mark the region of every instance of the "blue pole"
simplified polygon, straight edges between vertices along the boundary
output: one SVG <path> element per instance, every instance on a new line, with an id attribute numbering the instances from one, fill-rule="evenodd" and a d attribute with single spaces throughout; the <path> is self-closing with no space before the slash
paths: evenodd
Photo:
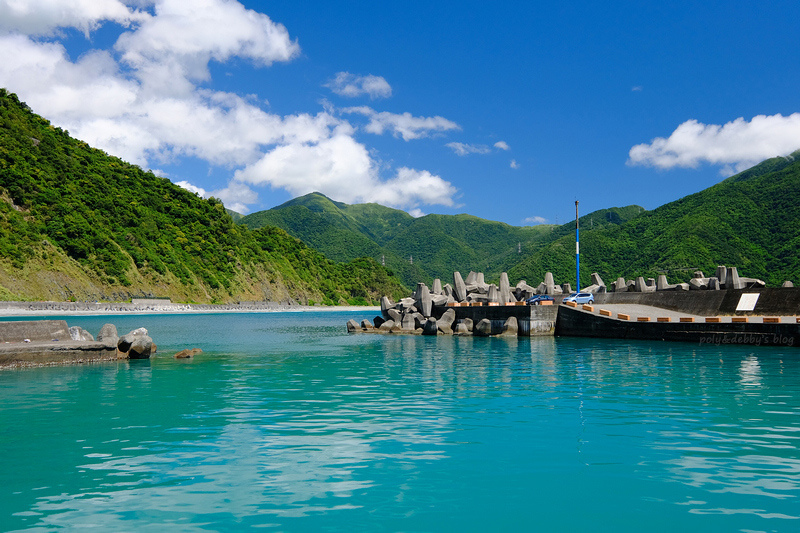
<path id="1" fill-rule="evenodd" d="M 579 245 L 579 228 L 578 205 L 579 201 L 575 200 L 576 214 L 576 292 L 580 292 L 580 276 Z"/>

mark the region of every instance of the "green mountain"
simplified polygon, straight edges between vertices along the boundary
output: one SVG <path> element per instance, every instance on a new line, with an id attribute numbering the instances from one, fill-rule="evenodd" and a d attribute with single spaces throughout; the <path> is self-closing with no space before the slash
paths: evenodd
<path id="1" fill-rule="evenodd" d="M 239 221 L 252 229 L 274 224 L 332 258 L 343 261 L 359 257 L 371 257 L 383 261 L 411 288 L 419 281 L 430 282 L 437 277 L 449 282 L 454 271 L 484 271 L 491 280 L 516 265 L 526 254 L 567 233 L 569 225 L 517 227 L 468 215 L 431 215 L 415 218 L 403 211 L 374 204 L 360 204 L 350 205 L 333 201 L 319 193 L 311 193 L 285 203 L 275 208 L 246 216 Z M 598 228 L 620 224 L 641 214 L 643 210 L 639 205 L 599 211 L 582 217 L 582 224 Z"/>
<path id="2" fill-rule="evenodd" d="M 339 303 L 374 303 L 382 294 L 401 295 L 405 292 L 398 279 L 372 259 L 359 259 L 344 263 L 333 261 L 272 225 L 253 231 L 235 223 L 218 199 L 204 200 L 166 180 L 92 148 L 32 112 L 18 97 L 0 88 L 0 299 L 80 299 L 120 300 L 136 296 L 169 296 L 175 301 L 214 302 L 257 300 Z"/>
<path id="3" fill-rule="evenodd" d="M 736 266 L 741 275 L 763 279 L 768 285 L 777 286 L 786 280 L 800 282 L 800 151 L 787 158 L 773 158 L 704 190 L 644 213 L 623 224 L 587 230 L 585 223 L 581 223 L 581 285 L 589 284 L 589 274 L 596 271 L 608 282 L 622 276 L 630 279 L 636 276 L 654 277 L 664 271 L 671 282 L 686 281 L 696 268 L 711 274 L 718 265 Z M 574 224 L 572 231 L 534 252 L 509 271 L 511 277 L 538 279 L 547 271 L 553 272 L 557 280 L 574 281 Z"/>

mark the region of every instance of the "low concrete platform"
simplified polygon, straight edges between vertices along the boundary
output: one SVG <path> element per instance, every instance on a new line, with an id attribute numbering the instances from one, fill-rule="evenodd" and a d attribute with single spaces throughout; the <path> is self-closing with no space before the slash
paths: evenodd
<path id="1" fill-rule="evenodd" d="M 87 363 L 106 361 L 113 361 L 117 359 L 117 350 L 115 345 L 110 346 L 100 342 L 77 341 L 37 342 L 30 343 L 18 342 L 0 344 L 0 369 L 41 366 Z"/>
<path id="2" fill-rule="evenodd" d="M 0 369 L 37 366 L 84 363 L 117 360 L 116 344 L 109 345 L 101 342 L 73 340 L 65 320 L 34 320 L 32 321 L 12 321 L 0 322 Z"/>

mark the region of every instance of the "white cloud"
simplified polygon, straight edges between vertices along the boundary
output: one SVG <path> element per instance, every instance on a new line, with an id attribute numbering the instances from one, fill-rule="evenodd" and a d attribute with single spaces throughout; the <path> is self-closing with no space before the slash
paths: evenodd
<path id="1" fill-rule="evenodd" d="M 47 0 L 40 11 L 23 13 L 12 0 L 0 0 L 0 14 L 16 13 L 13 18 L 0 18 L 0 49 L 5 54 L 0 64 L 0 85 L 16 93 L 38 113 L 92 145 L 148 169 L 155 163 L 173 163 L 188 156 L 233 169 L 234 177 L 223 189 L 201 188 L 185 180 L 178 184 L 203 196 L 216 196 L 232 209 L 245 213 L 258 197 L 252 186 L 272 186 L 298 195 L 317 190 L 343 201 L 375 201 L 413 210 L 427 204 L 452 205 L 456 190 L 449 182 L 426 171 L 401 167 L 382 177 L 381 165 L 367 147 L 355 140 L 356 127 L 340 117 L 328 105 L 323 112 L 282 116 L 267 112 L 255 104 L 258 98 L 217 91 L 199 86 L 210 78 L 209 63 L 242 58 L 261 66 L 294 58 L 300 49 L 284 27 L 232 0 L 200 0 L 188 4 L 180 0 L 144 0 L 127 4 L 152 7 L 152 13 L 111 9 L 124 5 L 113 1 Z M 374 133 L 389 131 L 406 141 L 459 127 L 442 117 L 415 117 L 410 114 L 379 113 L 367 107 L 352 112 L 370 117 L 365 130 Z M 121 34 L 112 50 L 93 50 L 73 61 L 58 40 L 58 28 L 69 26 L 86 30 L 95 30 L 104 20 L 129 25 L 129 30 Z M 359 85 L 368 94 L 386 94 L 378 77 L 362 77 Z M 57 38 L 42 42 L 19 32 L 39 35 L 50 32 Z"/>
<path id="2" fill-rule="evenodd" d="M 633 92 L 641 92 L 643 89 L 643 87 L 641 86 L 633 86 L 631 90 Z"/>
<path id="3" fill-rule="evenodd" d="M 103 21 L 112 21 L 126 26 L 133 22 L 146 20 L 150 15 L 130 8 L 118 0 L 38 0 L 34 1 L 14 0 L 0 0 L 0 33 L 10 31 L 33 35 L 50 35 L 60 28 L 77 28 L 87 35 L 99 27 Z"/>
<path id="4" fill-rule="evenodd" d="M 346 72 L 339 72 L 334 78 L 324 85 L 338 95 L 348 97 L 355 97 L 367 95 L 372 99 L 383 98 L 389 98 L 392 94 L 392 89 L 388 82 L 382 77 L 373 75 L 359 76 Z"/>
<path id="5" fill-rule="evenodd" d="M 393 133 L 394 137 L 401 137 L 406 141 L 427 137 L 432 133 L 453 130 L 460 130 L 459 125 L 440 116 L 428 117 L 414 117 L 409 113 L 397 114 L 386 112 L 378 112 L 366 106 L 344 108 L 342 112 L 348 114 L 359 114 L 368 117 L 371 121 L 364 127 L 365 131 L 378 135 L 382 134 L 387 130 Z"/>
<path id="6" fill-rule="evenodd" d="M 506 151 L 510 150 L 510 148 L 508 144 L 504 141 L 499 141 L 494 144 L 495 149 L 496 148 Z"/>
<path id="7" fill-rule="evenodd" d="M 533 225 L 544 224 L 548 222 L 546 218 L 539 216 L 534 216 L 532 217 L 528 217 L 523 220 L 523 225 Z"/>
<path id="8" fill-rule="evenodd" d="M 187 181 L 184 180 L 174 183 L 184 189 L 196 194 L 204 198 L 208 197 L 205 189 L 193 185 Z"/>
<path id="9" fill-rule="evenodd" d="M 485 145 L 473 145 L 462 143 L 456 142 L 446 143 L 446 146 L 452 149 L 456 154 L 460 156 L 464 156 L 475 153 L 476 154 L 486 154 L 491 151 L 489 147 Z"/>
<path id="10" fill-rule="evenodd" d="M 366 147 L 356 141 L 350 136 L 337 129 L 331 136 L 317 143 L 296 143 L 279 146 L 265 155 L 256 163 L 235 173 L 234 180 L 251 185 L 267 185 L 285 189 L 297 196 L 317 191 L 342 202 L 374 202 L 401 208 L 414 208 L 421 204 L 453 205 L 453 200 L 456 190 L 450 183 L 427 171 L 420 171 L 403 167 L 399 168 L 394 178 L 385 181 L 380 179 L 376 163 L 372 160 Z"/>
<path id="11" fill-rule="evenodd" d="M 512 159 L 510 162 L 510 168 L 514 169 L 518 169 L 520 166 L 517 162 L 516 160 Z"/>
<path id="12" fill-rule="evenodd" d="M 758 115 L 750 121 L 739 118 L 722 126 L 718 125 L 707 125 L 694 120 L 689 120 L 680 125 L 668 138 L 658 137 L 648 144 L 640 144 L 631 148 L 627 164 L 632 165 L 643 165 L 666 169 L 677 167 L 695 168 L 702 163 L 709 163 L 715 165 L 723 165 L 723 173 L 730 174 L 744 170 L 765 159 L 778 156 L 785 156 L 800 148 L 800 112 L 786 117 L 779 114 L 770 116 Z"/>

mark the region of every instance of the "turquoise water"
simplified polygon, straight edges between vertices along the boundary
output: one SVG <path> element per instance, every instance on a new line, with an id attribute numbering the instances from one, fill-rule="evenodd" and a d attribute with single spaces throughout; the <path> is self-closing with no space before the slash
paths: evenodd
<path id="1" fill-rule="evenodd" d="M 105 322 L 115 323 L 121 333 L 144 325 L 160 347 L 154 360 L 0 372 L 0 530 L 55 529 L 221 531 L 255 528 L 284 531 L 800 531 L 800 350 L 554 338 L 504 339 L 346 335 L 344 321 L 372 315 L 337 313 L 67 317 L 95 334 Z M 173 360 L 173 352 L 196 346 L 205 352 L 191 360 Z"/>

